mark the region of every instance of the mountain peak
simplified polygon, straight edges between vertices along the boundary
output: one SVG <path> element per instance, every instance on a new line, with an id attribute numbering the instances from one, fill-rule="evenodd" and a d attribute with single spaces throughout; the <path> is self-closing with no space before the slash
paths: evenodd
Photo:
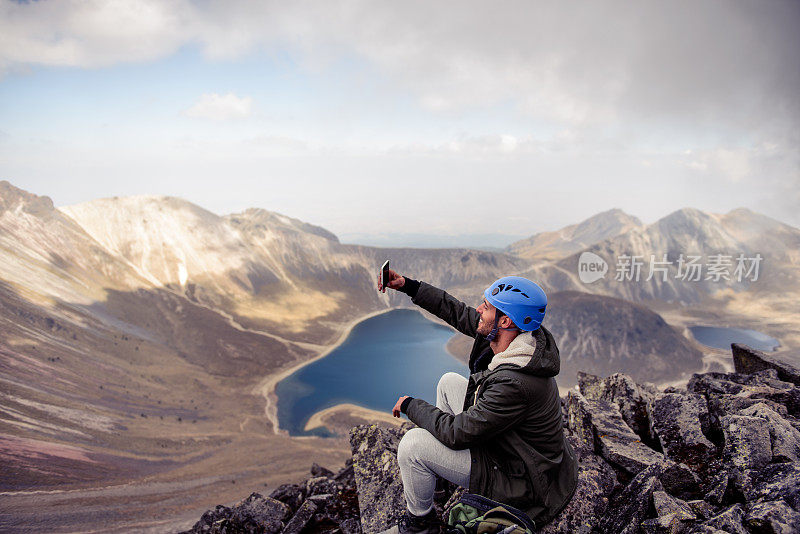
<path id="1" fill-rule="evenodd" d="M 0 213 L 10 210 L 22 209 L 24 211 L 36 215 L 42 215 L 52 213 L 55 209 L 52 200 L 46 196 L 39 196 L 13 186 L 10 182 L 3 180 L 0 183 Z"/>
<path id="2" fill-rule="evenodd" d="M 226 218 L 232 225 L 238 226 L 252 224 L 259 224 L 267 226 L 283 226 L 306 233 L 312 234 L 338 243 L 339 241 L 336 235 L 324 228 L 287 216 L 260 208 L 249 208 L 242 212 L 228 215 Z"/>
<path id="3" fill-rule="evenodd" d="M 543 260 L 550 260 L 562 258 L 604 240 L 609 239 L 627 232 L 632 229 L 644 226 L 639 219 L 626 213 L 618 208 L 613 208 L 590 217 L 579 223 L 568 226 L 556 231 L 538 233 L 533 236 L 514 243 L 506 248 L 510 252 L 530 259 Z"/>

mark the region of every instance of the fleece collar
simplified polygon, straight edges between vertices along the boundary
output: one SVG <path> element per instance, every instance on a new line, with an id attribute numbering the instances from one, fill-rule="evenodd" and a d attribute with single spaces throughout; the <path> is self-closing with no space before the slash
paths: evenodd
<path id="1" fill-rule="evenodd" d="M 524 367 L 529 364 L 535 352 L 537 343 L 535 338 L 533 332 L 528 331 L 521 333 L 513 339 L 505 351 L 495 354 L 488 366 L 488 370 L 493 370 L 498 366 L 502 364 L 512 364 L 519 367 Z"/>

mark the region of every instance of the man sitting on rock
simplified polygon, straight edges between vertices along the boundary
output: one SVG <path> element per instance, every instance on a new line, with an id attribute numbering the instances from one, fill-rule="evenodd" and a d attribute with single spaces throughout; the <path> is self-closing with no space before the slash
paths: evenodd
<path id="1" fill-rule="evenodd" d="M 577 467 L 574 452 L 564 437 L 559 393 L 555 378 L 560 368 L 559 352 L 551 333 L 542 326 L 547 300 L 545 293 L 537 284 L 525 278 L 510 276 L 499 279 L 485 290 L 483 302 L 475 310 L 442 290 L 390 271 L 390 278 L 385 287 L 407 293 L 414 303 L 442 319 L 464 334 L 475 338 L 469 361 L 470 375 L 468 379 L 455 373 L 446 373 L 438 382 L 436 406 L 408 396 L 401 396 L 393 409 L 393 415 L 398 418 L 402 412 L 419 427 L 408 431 L 398 446 L 398 457 L 407 509 L 399 525 L 385 532 L 414 533 L 439 533 L 439 524 L 433 504 L 437 475 L 478 494 L 525 511 L 538 527 L 552 520 L 569 502 L 577 483 Z"/>

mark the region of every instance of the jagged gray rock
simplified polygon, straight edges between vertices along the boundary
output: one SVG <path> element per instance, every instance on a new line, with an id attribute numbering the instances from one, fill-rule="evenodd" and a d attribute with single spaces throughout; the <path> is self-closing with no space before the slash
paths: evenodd
<path id="1" fill-rule="evenodd" d="M 350 436 L 354 473 L 358 494 L 358 500 L 363 532 L 379 532 L 396 524 L 405 509 L 405 501 L 398 463 L 396 457 L 398 443 L 407 430 L 403 428 L 382 428 L 376 425 L 361 425 L 350 430 Z"/>
<path id="2" fill-rule="evenodd" d="M 703 525 L 708 526 L 733 534 L 749 534 L 743 524 L 744 514 L 741 504 L 735 504 L 703 523 Z"/>
<path id="3" fill-rule="evenodd" d="M 709 373 L 694 376 L 685 390 L 673 386 L 663 393 L 653 392 L 620 374 L 606 379 L 582 374 L 581 387 L 593 400 L 573 390 L 562 402 L 566 417 L 566 435 L 578 457 L 579 483 L 571 502 L 553 521 L 539 530 L 545 534 L 574 532 L 608 534 L 658 533 L 787 532 L 800 531 L 800 423 L 786 406 L 792 406 L 800 388 L 780 378 L 773 367 L 753 373 Z M 364 425 L 351 430 L 352 460 L 336 475 L 318 465 L 312 466 L 312 477 L 299 484 L 283 484 L 269 496 L 285 503 L 294 516 L 284 518 L 286 532 L 300 532 L 359 534 L 380 531 L 394 524 L 405 508 L 396 456 L 397 445 L 405 430 Z M 629 425 L 647 398 L 650 420 L 670 455 L 666 456 L 646 446 Z M 205 513 L 193 532 L 238 533 L 234 520 L 234 508 L 220 506 Z M 686 455 L 693 438 L 708 449 L 708 469 L 699 468 L 697 454 Z M 446 500 L 452 505 L 462 490 L 450 485 L 436 499 L 437 512 Z M 694 469 L 682 462 L 695 461 Z"/>
<path id="4" fill-rule="evenodd" d="M 311 478 L 306 481 L 305 490 L 306 495 L 334 494 L 342 489 L 342 485 L 338 484 L 335 480 L 326 476 L 320 476 Z"/>
<path id="5" fill-rule="evenodd" d="M 800 386 L 800 369 L 776 357 L 768 355 L 763 352 L 742 344 L 734 343 L 732 346 L 732 351 L 734 366 L 737 373 L 752 374 L 767 369 L 774 369 L 781 380 Z"/>
<path id="6" fill-rule="evenodd" d="M 699 519 L 704 520 L 708 519 L 712 517 L 716 514 L 716 509 L 709 503 L 703 500 L 692 500 L 687 502 L 687 504 L 692 510 Z"/>
<path id="7" fill-rule="evenodd" d="M 725 438 L 725 446 L 723 452 L 723 459 L 730 465 L 740 470 L 759 469 L 767 465 L 772 459 L 771 444 L 769 431 L 763 419 L 756 417 L 751 417 L 739 415 L 730 415 L 722 418 L 722 427 Z"/>
<path id="8" fill-rule="evenodd" d="M 567 401 L 569 420 L 569 428 L 575 432 L 586 447 L 597 451 L 615 467 L 619 468 L 630 478 L 649 466 L 663 462 L 664 456 L 643 444 L 640 439 L 625 422 L 616 406 L 604 400 L 589 400 L 579 393 L 570 390 Z"/>
<path id="9" fill-rule="evenodd" d="M 279 501 L 261 495 L 257 493 L 253 493 L 248 497 L 235 505 L 231 508 L 230 531 L 275 533 L 279 533 L 285 527 L 283 522 L 291 513 L 290 507 Z"/>
<path id="10" fill-rule="evenodd" d="M 614 514 L 606 514 L 602 517 L 599 527 L 602 532 L 612 532 L 616 534 L 634 534 L 638 532 L 641 523 L 645 518 L 651 503 L 653 491 L 663 491 L 663 487 L 657 476 L 662 472 L 662 466 L 654 465 L 645 469 L 635 476 L 620 494 L 612 500 Z"/>
<path id="11" fill-rule="evenodd" d="M 289 522 L 286 525 L 281 534 L 299 534 L 309 522 L 318 508 L 316 504 L 309 500 L 306 500 L 300 507 Z"/>
<path id="12" fill-rule="evenodd" d="M 800 461 L 800 432 L 790 424 L 782 417 L 765 403 L 758 403 L 739 411 L 741 415 L 760 418 L 765 420 L 770 436 L 772 451 L 772 460 L 779 462 Z"/>
<path id="13" fill-rule="evenodd" d="M 662 517 L 673 513 L 680 521 L 696 520 L 696 515 L 689 505 L 685 501 L 676 498 L 663 491 L 655 491 L 653 494 L 653 505 L 657 515 Z"/>
<path id="14" fill-rule="evenodd" d="M 578 461 L 578 483 L 574 496 L 567 506 L 554 520 L 537 531 L 542 534 L 551 534 L 571 532 L 578 533 L 587 533 L 597 526 L 608 505 L 608 498 L 618 485 L 615 472 L 602 458 L 596 455 L 589 449 L 581 447 L 581 443 L 577 437 L 569 436 L 569 441 L 576 453 Z"/>
<path id="15" fill-rule="evenodd" d="M 679 498 L 686 500 L 690 500 L 701 496 L 701 481 L 697 474 L 692 471 L 684 464 L 679 464 L 666 458 L 661 465 L 662 469 L 659 479 L 667 492 Z"/>
<path id="16" fill-rule="evenodd" d="M 782 499 L 788 503 L 796 511 L 800 512 L 800 464 L 794 463 L 777 463 L 768 465 L 761 469 L 746 474 L 747 484 L 742 484 L 741 490 L 748 501 L 771 501 Z"/>
<path id="17" fill-rule="evenodd" d="M 675 513 L 673 513 L 650 519 L 646 519 L 640 523 L 640 530 L 645 534 L 674 534 L 686 532 L 684 526 Z"/>
<path id="18" fill-rule="evenodd" d="M 332 478 L 335 476 L 333 472 L 326 468 L 321 466 L 315 462 L 313 462 L 310 471 L 313 477 L 323 477 Z"/>
<path id="19" fill-rule="evenodd" d="M 718 506 L 722 505 L 729 488 L 731 478 L 728 471 L 720 471 L 711 476 L 707 481 L 706 485 L 708 489 L 703 500 Z"/>
<path id="20" fill-rule="evenodd" d="M 658 445 L 651 428 L 648 406 L 660 394 L 651 384 L 639 385 L 629 375 L 618 373 L 602 379 L 594 375 L 578 372 L 578 381 L 580 392 L 589 400 L 605 400 L 616 405 L 626 423 L 642 440 L 650 446 Z"/>
<path id="21" fill-rule="evenodd" d="M 289 506 L 293 513 L 296 512 L 301 505 L 305 497 L 304 487 L 296 484 L 282 484 L 270 493 L 269 497 L 281 501 Z"/>
<path id="22" fill-rule="evenodd" d="M 716 453 L 716 446 L 704 435 L 710 431 L 710 420 L 706 400 L 702 395 L 694 394 L 668 393 L 655 400 L 652 407 L 652 424 L 666 456 L 675 461 L 684 463 L 694 470 L 700 472 L 710 465 Z"/>
<path id="23" fill-rule="evenodd" d="M 749 507 L 744 519 L 744 524 L 753 532 L 757 532 L 767 534 L 790 534 L 800 532 L 800 514 L 787 505 L 785 501 L 781 500 L 757 503 Z"/>

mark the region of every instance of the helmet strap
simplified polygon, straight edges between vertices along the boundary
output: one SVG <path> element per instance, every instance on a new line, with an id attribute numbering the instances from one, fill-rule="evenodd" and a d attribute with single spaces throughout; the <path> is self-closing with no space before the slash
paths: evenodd
<path id="1" fill-rule="evenodd" d="M 498 323 L 499 321 L 499 314 L 496 310 L 493 328 L 490 333 L 486 336 L 486 339 L 491 342 L 495 339 L 498 333 L 499 329 Z"/>
<path id="2" fill-rule="evenodd" d="M 499 319 L 501 314 L 497 309 L 495 316 L 493 328 L 489 334 L 487 334 L 486 339 L 491 342 L 495 340 L 500 330 L 511 330 L 521 332 L 521 329 L 515 326 L 506 328 L 499 327 Z"/>

